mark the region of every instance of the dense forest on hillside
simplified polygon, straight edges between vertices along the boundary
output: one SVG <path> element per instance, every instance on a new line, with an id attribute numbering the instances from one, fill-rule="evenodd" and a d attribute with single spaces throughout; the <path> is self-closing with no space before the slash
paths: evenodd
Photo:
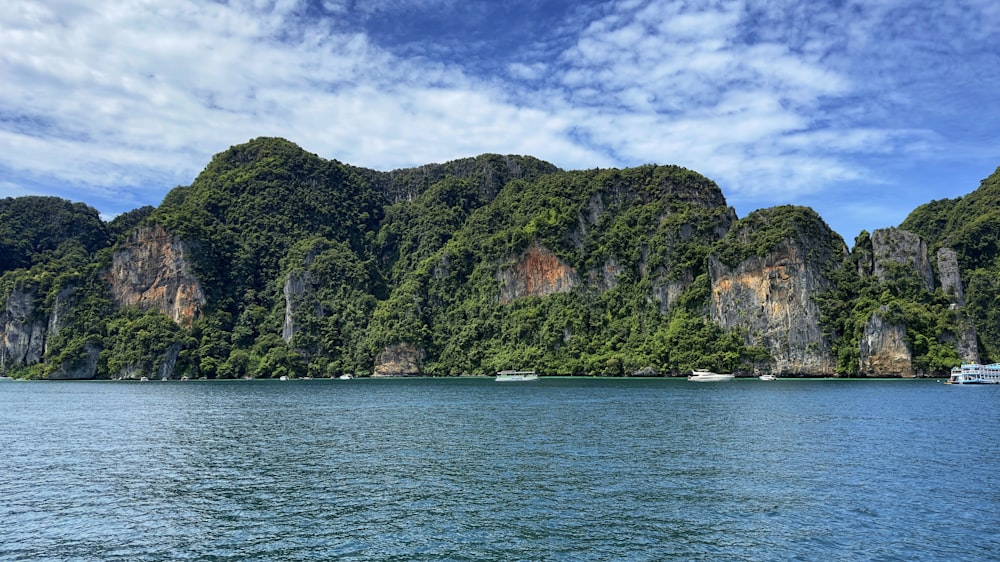
<path id="1" fill-rule="evenodd" d="M 896 231 L 860 233 L 851 252 L 812 209 L 789 206 L 763 209 L 739 220 L 713 181 L 676 165 L 567 171 L 531 157 L 488 155 L 390 172 L 368 170 L 321 158 L 283 139 L 260 138 L 217 154 L 191 185 L 174 188 L 157 208 L 145 207 L 105 222 L 87 205 L 42 196 L 0 200 L 0 325 L 4 367 L 15 376 L 65 378 L 165 376 L 210 378 L 395 374 L 459 375 L 523 367 L 563 375 L 678 375 L 699 367 L 745 373 L 779 369 L 789 374 L 872 375 L 904 364 L 884 360 L 902 353 L 913 374 L 941 373 L 967 358 L 1000 358 L 999 172 L 966 197 L 921 205 Z M 808 323 L 794 335 L 783 319 L 798 317 Z"/>
<path id="2" fill-rule="evenodd" d="M 964 298 L 969 314 L 974 320 L 983 350 L 988 358 L 1000 361 L 1000 169 L 984 181 L 977 190 L 961 198 L 935 201 L 916 208 L 899 227 L 915 233 L 927 241 L 932 251 L 942 247 L 952 247 L 957 254 L 964 284 Z"/>

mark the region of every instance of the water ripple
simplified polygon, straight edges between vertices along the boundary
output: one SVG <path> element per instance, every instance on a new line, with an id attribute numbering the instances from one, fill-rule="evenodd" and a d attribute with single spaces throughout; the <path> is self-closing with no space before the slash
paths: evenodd
<path id="1" fill-rule="evenodd" d="M 488 380 L 459 380 L 135 383 L 7 383 L 0 385 L 0 521 L 0 559 L 21 560 L 503 560 L 989 560 L 1000 546 L 1000 487 L 992 477 L 1000 463 L 1000 389 L 966 392 L 923 382 L 750 382 L 706 386 L 666 380 L 544 380 L 532 385 L 496 385 Z M 973 414 L 983 427 L 978 433 L 947 433 L 959 411 Z"/>

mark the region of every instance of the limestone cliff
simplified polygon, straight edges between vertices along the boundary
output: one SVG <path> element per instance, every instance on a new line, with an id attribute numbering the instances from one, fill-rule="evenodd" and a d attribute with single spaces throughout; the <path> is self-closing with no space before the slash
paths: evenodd
<path id="1" fill-rule="evenodd" d="M 4 348 L 3 352 L 7 367 L 32 365 L 41 362 L 44 354 L 47 319 L 38 309 L 37 294 L 35 288 L 16 288 L 8 295 L 5 309 L 0 317 L 2 332 L 0 343 Z"/>
<path id="2" fill-rule="evenodd" d="M 693 273 L 689 270 L 685 270 L 681 275 L 679 279 L 669 279 L 662 271 L 658 271 L 659 274 L 654 276 L 652 287 L 652 298 L 660 303 L 660 313 L 666 313 L 673 304 L 694 281 Z"/>
<path id="3" fill-rule="evenodd" d="M 928 335 L 955 349 L 960 359 L 967 362 L 979 362 L 979 355 L 976 329 L 965 308 L 965 295 L 957 253 L 951 247 L 941 247 L 934 256 L 937 267 L 937 283 L 926 243 L 919 235 L 899 228 L 878 229 L 869 237 L 858 237 L 854 252 L 861 276 L 874 276 L 881 282 L 883 287 L 898 294 L 910 294 L 912 299 L 913 291 L 931 293 L 939 286 L 952 302 L 950 316 L 953 329 Z M 916 372 L 912 364 L 917 359 L 907 338 L 907 321 L 902 313 L 889 315 L 900 319 L 894 322 L 887 322 L 885 306 L 881 311 L 874 312 L 867 322 L 862 339 L 859 343 L 859 373 L 874 376 L 911 376 L 927 374 Z M 926 309 L 932 305 L 919 299 L 914 304 L 916 308 Z"/>
<path id="4" fill-rule="evenodd" d="M 96 377 L 99 355 L 102 349 L 96 342 L 88 342 L 74 358 L 60 361 L 49 374 L 49 378 L 54 380 L 85 379 L 92 379 Z M 77 303 L 75 297 L 78 289 L 72 285 L 57 292 L 48 318 L 45 348 L 46 357 L 55 356 L 61 350 L 55 349 L 52 343 L 66 326 Z"/>
<path id="5" fill-rule="evenodd" d="M 47 336 L 52 337 L 57 336 L 68 320 L 74 303 L 73 296 L 76 291 L 76 287 L 68 286 L 57 292 L 49 315 L 47 326 Z M 45 349 L 46 354 L 50 351 L 47 338 Z"/>
<path id="6" fill-rule="evenodd" d="M 755 366 L 779 374 L 834 375 L 836 366 L 829 339 L 824 335 L 820 320 L 820 309 L 814 298 L 832 287 L 829 273 L 846 255 L 847 247 L 814 212 L 790 208 L 759 211 L 739 222 L 727 236 L 718 254 L 708 257 L 711 283 L 711 318 L 725 330 L 739 329 L 744 332 L 746 344 L 765 348 L 771 355 L 771 364 Z"/>
<path id="7" fill-rule="evenodd" d="M 903 276 L 914 277 L 926 291 L 933 291 L 935 287 L 933 269 L 928 256 L 927 244 L 917 235 L 907 231 L 896 228 L 876 229 L 871 236 L 873 255 L 873 274 L 882 281 L 899 281 Z"/>
<path id="8" fill-rule="evenodd" d="M 188 256 L 190 249 L 187 244 L 158 225 L 153 224 L 141 227 L 130 235 L 114 252 L 111 266 L 106 277 L 111 289 L 115 304 L 119 306 L 132 306 L 147 310 L 157 310 L 168 316 L 181 326 L 189 326 L 200 314 L 206 299 L 199 280 L 194 276 Z"/>
<path id="9" fill-rule="evenodd" d="M 581 283 L 576 271 L 561 260 L 550 250 L 538 243 L 534 243 L 521 254 L 511 266 L 501 269 L 497 274 L 497 279 L 500 285 L 499 299 L 501 303 L 508 303 L 518 298 L 529 296 L 541 296 L 568 292 Z"/>
<path id="10" fill-rule="evenodd" d="M 284 299 L 285 308 L 282 330 L 282 337 L 287 344 L 299 329 L 295 320 L 296 313 L 303 303 L 304 297 L 314 291 L 312 278 L 308 271 L 302 270 L 292 270 L 286 277 L 282 292 Z M 322 308 L 317 305 L 313 307 L 315 316 L 322 316 Z"/>
<path id="11" fill-rule="evenodd" d="M 965 297 L 956 252 L 952 249 L 947 247 L 943 247 L 938 250 L 937 257 L 938 273 L 941 287 L 945 293 L 951 296 L 954 303 L 959 306 L 965 306 Z"/>
<path id="12" fill-rule="evenodd" d="M 98 361 L 101 348 L 97 345 L 93 343 L 86 343 L 83 348 L 82 357 L 72 361 L 65 361 L 59 364 L 56 369 L 49 374 L 49 378 L 53 380 L 69 380 L 92 379 L 96 377 Z"/>
<path id="13" fill-rule="evenodd" d="M 53 340 L 66 325 L 75 303 L 73 297 L 77 287 L 67 286 L 55 292 L 48 315 L 41 310 L 44 299 L 40 298 L 34 288 L 17 288 L 8 295 L 5 309 L 0 316 L 0 344 L 6 368 L 25 367 L 43 362 L 47 356 L 55 356 L 60 350 L 50 348 Z M 76 359 L 58 364 L 49 374 L 50 379 L 91 379 L 96 376 L 97 364 L 101 347 L 95 343 L 88 343 Z"/>
<path id="14" fill-rule="evenodd" d="M 863 335 L 860 341 L 860 361 L 859 374 L 867 376 L 893 376 L 914 377 L 914 372 L 912 365 L 912 352 L 906 337 L 906 325 L 899 323 L 891 323 L 886 320 L 887 308 L 883 307 L 880 311 L 872 314 L 865 326 Z"/>
<path id="15" fill-rule="evenodd" d="M 421 374 L 422 365 L 425 358 L 425 350 L 409 343 L 404 342 L 389 346 L 376 356 L 373 377 L 386 377 L 417 376 Z"/>
<path id="16" fill-rule="evenodd" d="M 950 296 L 953 302 L 952 306 L 956 319 L 956 330 L 953 335 L 945 334 L 943 340 L 951 340 L 963 362 L 979 363 L 980 359 L 977 340 L 978 336 L 973 322 L 965 309 L 965 293 L 956 253 L 951 247 L 941 247 L 937 253 L 938 274 L 940 285 L 945 294 Z"/>

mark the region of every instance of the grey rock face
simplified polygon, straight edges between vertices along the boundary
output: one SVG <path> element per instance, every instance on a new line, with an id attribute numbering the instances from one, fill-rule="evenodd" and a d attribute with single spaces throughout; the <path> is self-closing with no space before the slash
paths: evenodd
<path id="1" fill-rule="evenodd" d="M 927 291 L 932 292 L 935 286 L 933 270 L 928 255 L 927 244 L 918 236 L 910 232 L 896 228 L 877 229 L 872 233 L 873 261 L 874 275 L 883 281 L 893 280 L 892 263 L 902 267 L 909 273 L 916 276 Z"/>
<path id="2" fill-rule="evenodd" d="M 30 365 L 38 363 L 43 359 L 46 333 L 47 320 L 37 314 L 36 293 L 34 289 L 14 289 L 8 297 L 6 307 L 0 319 L 0 328 L 2 332 L 0 344 L 5 347 L 4 354 L 8 367 Z"/>
<path id="3" fill-rule="evenodd" d="M 884 315 L 885 311 L 883 306 L 882 313 L 877 312 L 871 316 L 865 326 L 864 333 L 859 343 L 860 351 L 860 373 L 867 376 L 899 376 L 910 377 L 914 376 L 912 365 L 912 353 L 906 338 L 906 326 L 902 324 L 892 324 L 886 321 Z"/>
<path id="4" fill-rule="evenodd" d="M 953 302 L 959 306 L 965 306 L 964 291 L 956 253 L 952 248 L 944 247 L 938 250 L 937 255 L 938 272 L 940 280 L 940 284 L 945 293 L 952 295 Z"/>

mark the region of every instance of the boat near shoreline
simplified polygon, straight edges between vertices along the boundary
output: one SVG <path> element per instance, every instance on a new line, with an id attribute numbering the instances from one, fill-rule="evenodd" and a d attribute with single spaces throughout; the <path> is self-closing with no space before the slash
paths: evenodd
<path id="1" fill-rule="evenodd" d="M 537 373 L 533 371 L 526 371 L 506 370 L 498 372 L 495 379 L 496 382 L 524 382 L 537 381 L 538 377 Z"/>
<path id="2" fill-rule="evenodd" d="M 984 365 L 976 363 L 964 363 L 959 367 L 954 367 L 951 372 L 950 379 L 945 384 L 961 385 L 974 384 L 1000 384 L 1000 363 L 996 363 Z"/>
<path id="3" fill-rule="evenodd" d="M 721 374 L 702 369 L 694 369 L 691 375 L 687 377 L 687 381 L 698 382 L 722 382 L 734 380 L 735 375 L 731 374 Z"/>

